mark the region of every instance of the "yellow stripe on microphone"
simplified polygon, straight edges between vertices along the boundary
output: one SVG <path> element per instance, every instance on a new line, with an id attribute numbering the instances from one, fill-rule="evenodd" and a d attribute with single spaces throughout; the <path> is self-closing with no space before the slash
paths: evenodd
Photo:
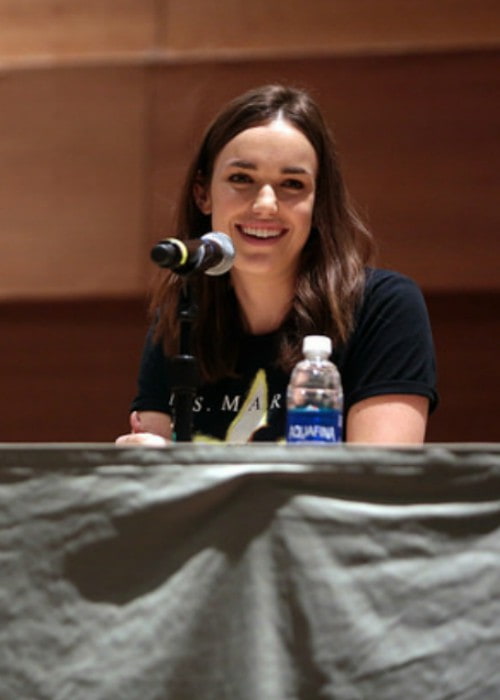
<path id="1" fill-rule="evenodd" d="M 180 250 L 181 255 L 181 259 L 177 265 L 177 266 L 181 266 L 185 264 L 188 260 L 189 252 L 187 247 L 184 242 L 178 239 L 172 238 L 165 239 L 178 247 L 177 248 Z"/>

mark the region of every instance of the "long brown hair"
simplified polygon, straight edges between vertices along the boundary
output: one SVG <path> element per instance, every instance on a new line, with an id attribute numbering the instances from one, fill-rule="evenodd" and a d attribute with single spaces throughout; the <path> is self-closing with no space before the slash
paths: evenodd
<path id="1" fill-rule="evenodd" d="M 211 230 L 211 218 L 200 211 L 194 197 L 194 185 L 201 180 L 207 187 L 210 183 L 216 158 L 224 146 L 239 133 L 251 127 L 268 123 L 279 117 L 286 119 L 302 132 L 314 147 L 318 161 L 318 168 L 312 230 L 301 255 L 292 307 L 279 332 L 278 365 L 288 372 L 301 356 L 301 339 L 308 334 L 326 334 L 338 345 L 346 341 L 353 327 L 355 310 L 363 292 L 365 268 L 373 256 L 373 243 L 371 235 L 349 202 L 340 168 L 335 143 L 318 107 L 307 91 L 280 85 L 267 85 L 247 92 L 228 103 L 210 125 L 189 168 L 179 202 L 176 220 L 176 236 L 183 239 L 198 237 Z M 228 274 L 218 277 L 199 275 L 189 282 L 198 302 L 198 314 L 193 330 L 193 352 L 198 359 L 202 379 L 212 381 L 234 372 L 239 340 L 245 331 Z M 151 298 L 151 310 L 157 317 L 156 340 L 162 339 L 168 355 L 178 353 L 179 326 L 177 314 L 178 302 L 183 280 L 176 274 L 163 270 Z"/>

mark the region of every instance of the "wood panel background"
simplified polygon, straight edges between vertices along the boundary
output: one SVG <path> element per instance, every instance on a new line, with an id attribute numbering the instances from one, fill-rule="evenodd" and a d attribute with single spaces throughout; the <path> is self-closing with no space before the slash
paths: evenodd
<path id="1" fill-rule="evenodd" d="M 427 297 L 438 348 L 442 402 L 428 433 L 432 440 L 498 440 L 497 417 L 500 411 L 500 380 L 497 367 L 500 278 L 498 232 L 500 77 L 500 4 L 494 0 L 325 0 L 306 5 L 298 0 L 244 3 L 227 0 L 0 0 L 0 235 L 4 253 L 0 257 L 0 300 L 3 407 L 0 440 L 108 440 L 124 427 L 145 326 L 145 294 L 152 271 L 148 248 L 169 230 L 171 211 L 194 141 L 223 101 L 249 87 L 272 80 L 304 85 L 316 95 L 334 129 L 351 192 L 377 236 L 381 265 L 398 269 L 417 279 Z"/>

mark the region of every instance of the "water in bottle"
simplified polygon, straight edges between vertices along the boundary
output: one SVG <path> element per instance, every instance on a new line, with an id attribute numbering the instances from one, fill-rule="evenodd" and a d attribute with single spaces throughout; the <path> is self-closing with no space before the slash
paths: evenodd
<path id="1" fill-rule="evenodd" d="M 304 337 L 303 344 L 304 358 L 293 369 L 287 391 L 287 443 L 317 444 L 342 442 L 343 394 L 340 375 L 336 367 L 329 359 L 332 349 L 331 338 L 324 336 L 313 335 Z"/>

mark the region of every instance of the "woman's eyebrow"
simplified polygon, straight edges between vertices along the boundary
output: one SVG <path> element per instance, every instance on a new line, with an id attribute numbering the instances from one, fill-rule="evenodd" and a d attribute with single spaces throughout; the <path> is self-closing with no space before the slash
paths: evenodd
<path id="1" fill-rule="evenodd" d="M 309 170 L 303 167 L 299 166 L 288 166 L 283 168 L 281 172 L 285 173 L 286 174 L 310 174 Z"/>
<path id="2" fill-rule="evenodd" d="M 253 169 L 253 170 L 257 169 L 257 168 L 256 164 L 249 161 L 237 159 L 235 159 L 228 162 L 228 166 L 234 167 L 238 167 L 248 169 Z"/>
<path id="3" fill-rule="evenodd" d="M 235 159 L 228 162 L 228 166 L 233 167 L 239 167 L 245 169 L 256 170 L 257 168 L 256 164 L 246 160 Z M 287 166 L 281 169 L 282 174 L 311 174 L 307 169 L 300 166 Z"/>

